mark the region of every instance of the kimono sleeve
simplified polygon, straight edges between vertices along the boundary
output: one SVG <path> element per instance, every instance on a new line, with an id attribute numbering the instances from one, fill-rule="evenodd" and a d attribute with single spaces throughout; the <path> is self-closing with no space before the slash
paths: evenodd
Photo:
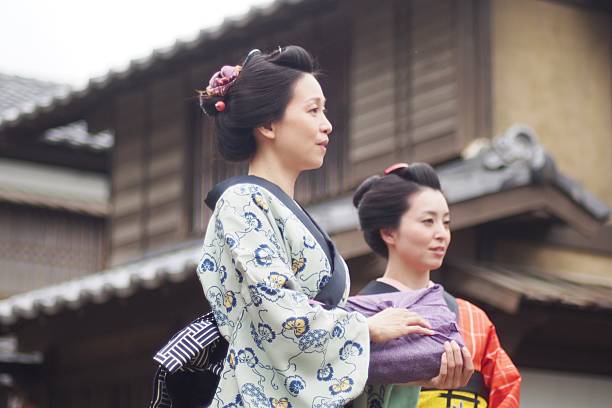
<path id="1" fill-rule="evenodd" d="M 291 261 L 292 246 L 305 241 L 303 224 L 288 211 L 278 214 L 281 203 L 276 203 L 276 215 L 272 204 L 273 196 L 264 194 L 258 187 L 252 187 L 247 195 L 235 189 L 226 191 L 217 215 L 219 225 L 236 270 L 241 276 L 240 299 L 244 304 L 239 325 L 247 330 L 230 339 L 230 354 L 235 353 L 235 370 L 245 403 L 262 393 L 267 396 L 271 393 L 279 402 L 283 397 L 294 406 L 338 406 L 358 396 L 365 386 L 369 359 L 369 335 L 366 318 L 361 314 L 336 308 L 329 310 L 309 303 L 309 297 L 316 295 L 316 287 L 305 287 L 304 280 L 295 278 L 298 269 Z M 249 347 L 256 358 L 244 364 L 240 357 Z"/>
<path id="2" fill-rule="evenodd" d="M 489 320 L 488 336 L 481 368 L 485 383 L 490 390 L 489 401 L 489 407 L 494 408 L 518 408 L 520 405 L 520 391 L 521 377 L 519 372 L 504 349 L 502 348 L 494 326 Z"/>

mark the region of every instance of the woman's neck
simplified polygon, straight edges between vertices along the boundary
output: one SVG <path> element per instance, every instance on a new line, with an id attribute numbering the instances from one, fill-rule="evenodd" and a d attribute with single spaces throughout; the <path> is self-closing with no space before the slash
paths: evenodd
<path id="1" fill-rule="evenodd" d="M 300 172 L 293 171 L 288 169 L 278 160 L 274 157 L 265 157 L 262 155 L 256 155 L 249 164 L 248 174 L 251 175 L 263 178 L 279 186 L 289 197 L 293 198 L 294 196 L 295 184 Z"/>
<path id="2" fill-rule="evenodd" d="M 430 278 L 430 270 L 418 271 L 408 266 L 397 256 L 390 253 L 383 278 L 398 282 L 409 289 L 416 290 L 426 288 L 429 286 Z"/>

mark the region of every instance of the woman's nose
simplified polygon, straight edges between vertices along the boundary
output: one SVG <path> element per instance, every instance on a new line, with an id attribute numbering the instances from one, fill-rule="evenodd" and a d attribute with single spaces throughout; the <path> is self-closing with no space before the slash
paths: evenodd
<path id="1" fill-rule="evenodd" d="M 324 114 L 323 118 L 324 118 L 322 125 L 321 123 L 321 132 L 327 134 L 327 135 L 331 134 L 333 127 L 331 123 Z"/>
<path id="2" fill-rule="evenodd" d="M 450 234 L 449 230 L 445 227 L 447 226 L 442 223 L 441 223 L 436 227 L 435 234 L 434 238 L 440 241 L 448 241 Z"/>

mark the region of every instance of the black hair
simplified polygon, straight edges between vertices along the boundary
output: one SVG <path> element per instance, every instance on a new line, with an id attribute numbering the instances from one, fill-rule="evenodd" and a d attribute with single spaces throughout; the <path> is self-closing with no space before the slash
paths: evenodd
<path id="1" fill-rule="evenodd" d="M 236 79 L 228 88 L 225 95 L 205 98 L 201 101 L 202 109 L 215 120 L 217 143 L 220 154 L 228 161 L 242 161 L 251 158 L 256 148 L 255 138 L 253 132 L 255 128 L 281 119 L 292 96 L 295 83 L 305 74 L 317 75 L 318 71 L 313 57 L 302 47 L 292 45 L 278 49 L 268 54 L 257 52 L 250 56 Z M 227 107 L 221 112 L 216 111 L 215 104 L 222 99 Z"/>
<path id="2" fill-rule="evenodd" d="M 441 191 L 439 179 L 434 169 L 426 163 L 413 163 L 407 167 L 398 169 L 387 175 L 381 176 L 376 175 L 368 178 L 358 187 L 353 197 L 353 205 L 357 208 L 361 227 L 366 242 L 373 251 L 384 258 L 388 258 L 388 248 L 381 236 L 380 229 L 394 229 L 398 227 L 402 216 L 409 208 L 409 199 L 416 193 L 427 187 L 437 191 Z"/>

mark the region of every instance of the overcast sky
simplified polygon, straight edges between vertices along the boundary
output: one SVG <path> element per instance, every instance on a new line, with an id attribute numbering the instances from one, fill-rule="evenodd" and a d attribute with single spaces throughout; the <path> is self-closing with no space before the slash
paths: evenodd
<path id="1" fill-rule="evenodd" d="M 109 0 L 99 1 L 67 0 L 3 0 L 0 4 L 0 72 L 66 83 L 80 87 L 90 78 L 106 74 L 110 68 L 119 69 L 126 66 L 130 60 L 149 55 L 153 49 L 170 46 L 178 39 L 193 39 L 201 29 L 219 25 L 225 17 L 235 17 L 247 12 L 251 6 L 268 5 L 272 0 L 174 0 L 170 1 L 144 0 Z"/>

